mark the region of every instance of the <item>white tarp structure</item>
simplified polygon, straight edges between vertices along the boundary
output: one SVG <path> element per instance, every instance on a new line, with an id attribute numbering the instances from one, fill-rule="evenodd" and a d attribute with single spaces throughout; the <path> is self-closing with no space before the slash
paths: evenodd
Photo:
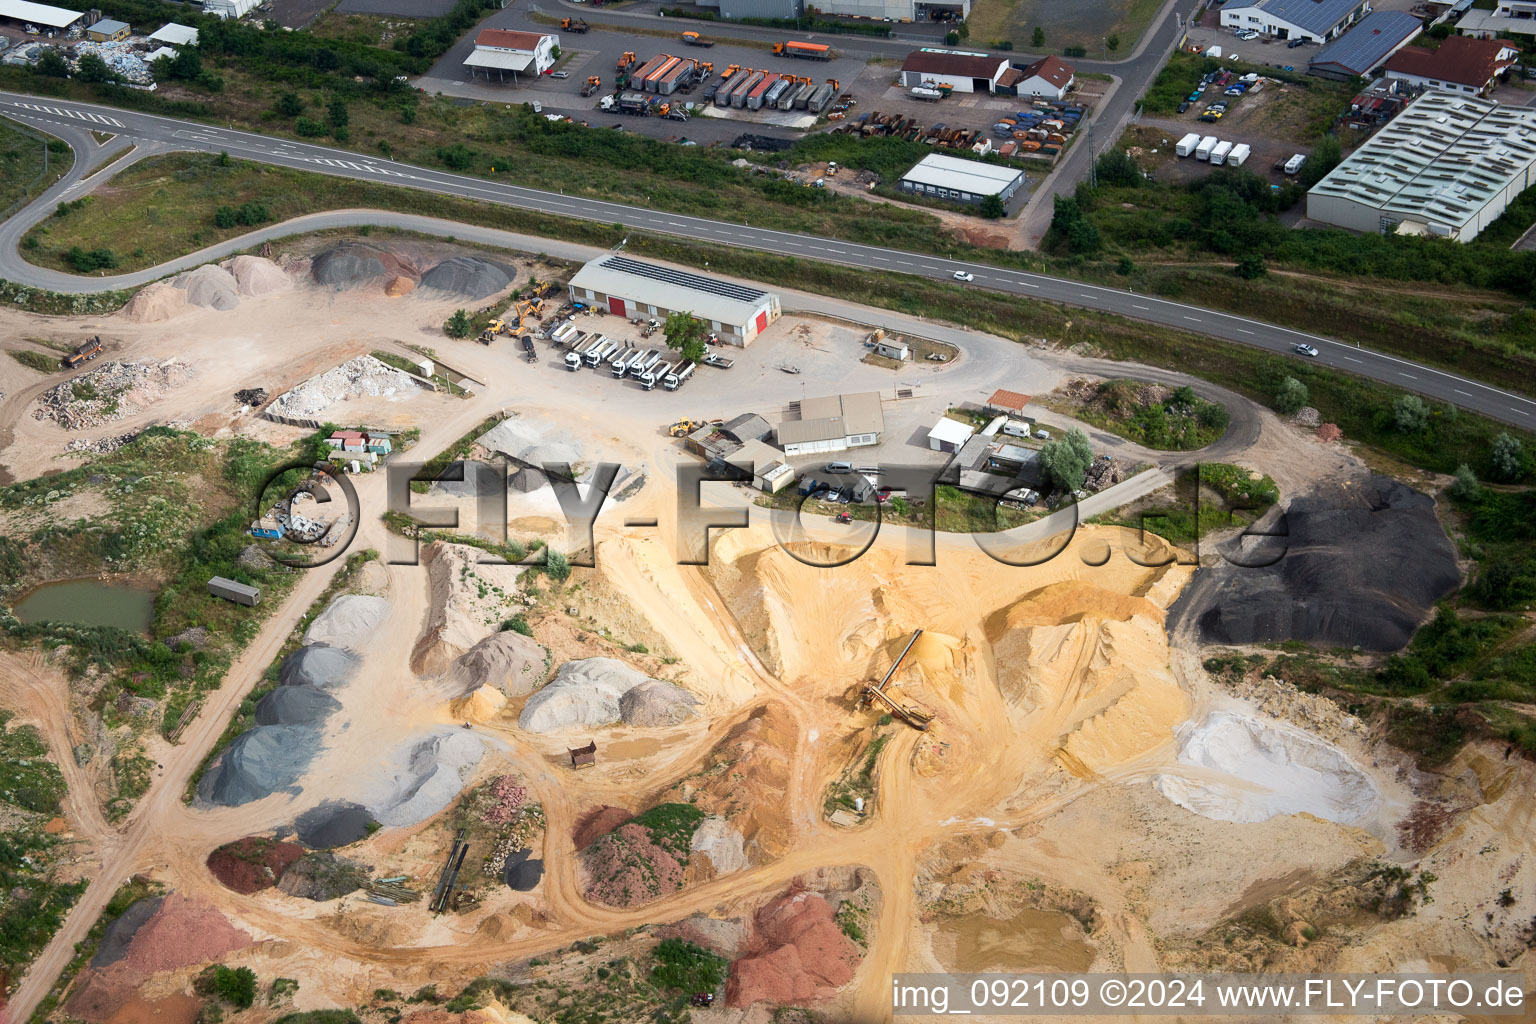
<path id="1" fill-rule="evenodd" d="M 61 30 L 67 28 L 83 17 L 82 13 L 44 4 L 35 3 L 28 0 L 0 0 L 0 18 L 17 20 L 52 29 Z"/>
<path id="2" fill-rule="evenodd" d="M 150 41 L 157 42 L 166 45 L 196 45 L 198 41 L 198 29 L 172 22 L 165 25 L 149 36 Z"/>
<path id="3" fill-rule="evenodd" d="M 464 66 L 504 71 L 525 72 L 533 62 L 535 56 L 530 53 L 517 53 L 479 49 L 475 49 L 464 61 Z"/>

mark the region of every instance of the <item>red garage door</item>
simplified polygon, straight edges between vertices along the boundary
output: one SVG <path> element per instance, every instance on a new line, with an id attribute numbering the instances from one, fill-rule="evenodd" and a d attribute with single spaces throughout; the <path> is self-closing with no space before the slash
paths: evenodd
<path id="1" fill-rule="evenodd" d="M 758 312 L 756 319 L 756 326 L 759 333 L 766 329 L 768 322 L 768 316 L 766 312 Z"/>
<path id="2" fill-rule="evenodd" d="M 610 312 L 621 317 L 626 316 L 625 303 L 621 298 L 609 296 L 609 306 Z"/>

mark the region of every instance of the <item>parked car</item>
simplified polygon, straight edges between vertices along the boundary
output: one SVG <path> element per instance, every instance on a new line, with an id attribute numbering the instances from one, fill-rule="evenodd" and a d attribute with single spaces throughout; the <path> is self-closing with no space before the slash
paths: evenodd
<path id="1" fill-rule="evenodd" d="M 956 271 L 953 275 L 954 280 L 965 282 L 970 282 L 974 281 L 974 275 L 968 272 L 962 271 Z"/>
<path id="2" fill-rule="evenodd" d="M 569 79 L 569 72 L 562 70 L 559 71 L 554 71 L 550 73 L 552 78 L 559 79 Z"/>
<path id="3" fill-rule="evenodd" d="M 1190 106 L 1190 101 L 1186 100 L 1180 102 L 1177 109 L 1180 114 L 1186 112 Z"/>
<path id="4" fill-rule="evenodd" d="M 1041 440 L 1051 440 L 1051 435 L 1049 431 L 1044 429 L 1037 429 L 1034 434 L 1034 438 Z"/>
<path id="5" fill-rule="evenodd" d="M 1202 86 L 1192 91 L 1187 98 L 1187 101 L 1192 103 L 1198 101 L 1203 94 L 1204 82 L 1202 82 Z"/>
<path id="6" fill-rule="evenodd" d="M 824 472 L 836 474 L 843 474 L 852 472 L 853 468 L 851 463 L 844 461 L 834 461 L 826 464 L 824 468 Z"/>
<path id="7" fill-rule="evenodd" d="M 1304 343 L 1300 343 L 1293 346 L 1293 349 L 1296 353 L 1310 357 L 1318 357 L 1319 351 L 1315 346 Z"/>
<path id="8" fill-rule="evenodd" d="M 1287 44 L 1287 48 L 1296 48 L 1307 44 L 1307 40 L 1302 38 L 1291 39 Z"/>

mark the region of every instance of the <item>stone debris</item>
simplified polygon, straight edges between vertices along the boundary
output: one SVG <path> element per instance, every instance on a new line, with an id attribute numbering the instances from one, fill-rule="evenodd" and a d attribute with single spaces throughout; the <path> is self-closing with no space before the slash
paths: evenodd
<path id="1" fill-rule="evenodd" d="M 1123 478 L 1122 465 L 1112 457 L 1106 456 L 1095 459 L 1085 477 L 1084 489 L 1092 493 L 1096 493 L 1121 482 Z"/>
<path id="2" fill-rule="evenodd" d="M 94 370 L 58 384 L 41 395 L 33 415 L 36 420 L 52 420 L 67 430 L 87 429 L 135 415 L 166 394 L 169 390 L 190 380 L 194 375 L 191 367 L 176 358 L 159 363 L 111 361 Z"/>
<path id="3" fill-rule="evenodd" d="M 255 408 L 265 405 L 269 398 L 269 392 L 262 388 L 249 388 L 237 391 L 234 396 L 236 402 L 243 406 Z"/>
<path id="4" fill-rule="evenodd" d="M 150 86 L 154 81 L 148 58 L 150 51 L 143 42 L 120 41 L 98 42 L 83 40 L 73 44 L 74 60 L 70 66 L 77 71 L 79 59 L 88 54 L 96 54 L 114 71 L 125 79 L 128 84 L 139 86 Z"/>
<path id="5" fill-rule="evenodd" d="M 320 414 L 335 404 L 354 397 L 369 396 L 388 396 L 413 393 L 421 387 L 411 375 L 389 366 L 370 356 L 359 356 L 306 381 L 277 398 L 269 408 L 270 412 L 289 417 L 310 417 Z"/>
<path id="6" fill-rule="evenodd" d="M 81 438 L 73 439 L 65 445 L 65 452 L 71 453 L 107 454 L 134 440 L 138 435 L 137 431 L 124 434 L 104 436 L 93 441 Z"/>

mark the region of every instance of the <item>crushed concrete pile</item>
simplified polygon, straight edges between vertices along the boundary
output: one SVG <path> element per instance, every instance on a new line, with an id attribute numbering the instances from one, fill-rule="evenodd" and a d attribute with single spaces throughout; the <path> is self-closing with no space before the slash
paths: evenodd
<path id="1" fill-rule="evenodd" d="M 364 838 L 377 823 L 365 808 L 358 804 L 342 801 L 327 801 L 300 814 L 294 824 L 294 831 L 300 841 L 312 849 L 323 850 L 349 845 Z"/>
<path id="2" fill-rule="evenodd" d="M 159 363 L 110 361 L 96 369 L 63 382 L 47 390 L 39 398 L 32 416 L 38 421 L 51 420 L 67 430 L 87 429 L 138 414 L 171 390 L 188 382 L 194 375 L 189 365 L 177 359 L 169 359 Z"/>
<path id="3" fill-rule="evenodd" d="M 408 292 L 420 278 L 420 272 L 412 260 L 405 256 L 379 246 L 356 242 L 345 242 L 318 253 L 310 262 L 309 271 L 315 283 L 338 290 L 358 288 L 381 280 L 388 287 L 395 287 L 397 281 L 408 281 L 410 286 L 403 290 Z"/>
<path id="4" fill-rule="evenodd" d="M 454 660 L 448 672 L 449 681 L 459 693 L 469 693 L 487 686 L 494 687 L 508 697 L 521 697 L 533 692 L 544 675 L 545 651 L 536 641 L 513 630 L 504 630 L 482 640 Z"/>
<path id="5" fill-rule="evenodd" d="M 253 944 L 252 936 L 232 925 L 217 909 L 200 899 L 172 893 L 153 903 L 153 911 L 145 917 L 132 906 L 119 920 L 131 917 L 142 918 L 137 925 L 118 934 L 110 947 L 117 956 L 109 962 L 93 963 L 78 978 L 64 1007 L 69 1017 L 94 1022 L 103 1022 L 114 1015 L 154 975 L 212 962 L 222 962 L 230 953 Z"/>
<path id="6" fill-rule="evenodd" d="M 189 307 L 186 292 L 167 281 L 159 281 L 149 285 L 134 294 L 119 312 L 127 320 L 139 323 L 165 322 L 183 314 Z"/>
<path id="7" fill-rule="evenodd" d="M 1316 644 L 1386 652 L 1403 648 L 1435 603 L 1461 582 L 1455 550 L 1438 521 L 1432 498 L 1388 477 L 1374 476 L 1337 485 L 1292 500 L 1274 532 L 1286 535 L 1253 548 L 1250 559 L 1256 567 L 1222 565 L 1201 574 L 1176 606 L 1179 618 L 1194 616 L 1203 642 L 1227 644 L 1278 643 L 1293 639 Z"/>
<path id="8" fill-rule="evenodd" d="M 319 902 L 329 901 L 356 891 L 368 883 L 371 876 L 371 867 L 327 850 L 320 850 L 305 854 L 288 868 L 277 882 L 277 887 L 287 895 Z"/>
<path id="9" fill-rule="evenodd" d="M 274 400 L 268 411 L 290 417 L 314 417 L 334 405 L 354 397 L 408 395 L 420 390 L 421 386 L 411 375 L 383 363 L 371 356 L 359 356 L 306 381 Z"/>
<path id="10" fill-rule="evenodd" d="M 672 683 L 654 679 L 649 679 L 622 694 L 619 703 L 621 720 L 626 724 L 642 727 L 664 727 L 678 725 L 695 716 L 700 703 L 697 697 Z"/>
<path id="11" fill-rule="evenodd" d="M 259 800 L 278 792 L 296 793 L 298 781 L 321 747 L 320 731 L 310 726 L 286 725 L 258 725 L 237 737 L 220 757 L 215 767 L 207 773 L 199 787 L 200 795 L 214 803 L 226 806 L 237 806 Z"/>
<path id="12" fill-rule="evenodd" d="M 587 900 L 607 906 L 625 908 L 649 903 L 680 890 L 686 879 L 685 866 L 669 848 L 660 844 L 649 828 L 632 821 L 599 838 L 580 852 L 579 858 L 585 882 L 584 895 Z"/>
<path id="13" fill-rule="evenodd" d="M 705 819 L 696 830 L 691 841 L 691 851 L 690 868 L 703 879 L 711 878 L 741 870 L 748 866 L 744 837 L 723 818 L 711 816 Z"/>
<path id="14" fill-rule="evenodd" d="M 190 305 L 224 311 L 232 310 L 239 305 L 239 285 L 233 274 L 217 265 L 207 264 L 173 278 L 172 284 L 185 292 L 186 300 Z"/>
<path id="15" fill-rule="evenodd" d="M 1153 784 L 1168 800 L 1205 817 L 1220 821 L 1259 822 L 1279 815 L 1303 813 L 1342 823 L 1358 822 L 1375 812 L 1382 797 L 1373 781 L 1340 750 L 1292 726 L 1229 712 L 1215 712 L 1202 722 L 1185 724 L 1180 730 L 1179 762 L 1202 770 L 1185 775 L 1170 773 L 1158 776 Z"/>
<path id="16" fill-rule="evenodd" d="M 530 698 L 519 717 L 519 726 L 528 731 L 542 733 L 577 728 L 587 728 L 629 722 L 621 703 L 626 694 L 645 683 L 658 684 L 642 698 L 631 702 L 631 710 L 639 715 L 669 717 L 680 714 L 685 719 L 693 714 L 692 708 L 697 701 L 673 684 L 651 679 L 615 658 L 590 658 L 565 662 L 552 680 Z"/>
<path id="17" fill-rule="evenodd" d="M 340 703 L 328 693 L 310 686 L 277 686 L 257 703 L 255 718 L 258 725 L 297 725 L 322 726 L 332 714 L 341 707 Z"/>
<path id="18" fill-rule="evenodd" d="M 512 266 L 476 257 L 456 256 L 437 264 L 421 276 L 419 287 L 473 299 L 482 299 L 505 289 L 515 280 L 516 270 Z"/>
<path id="19" fill-rule="evenodd" d="M 844 934 L 836 922 L 833 907 L 821 893 L 807 891 L 795 885 L 755 913 L 747 953 L 732 963 L 726 989 L 726 1004 L 731 1007 L 749 1007 L 761 1000 L 777 1006 L 807 1005 L 825 1002 L 851 980 L 862 955 L 858 947 Z"/>
<path id="20" fill-rule="evenodd" d="M 335 690 L 350 682 L 360 662 L 357 656 L 346 650 L 323 643 L 310 643 L 285 657 L 278 670 L 280 684 L 285 687 L 304 687 L 322 690 Z"/>
<path id="21" fill-rule="evenodd" d="M 450 728 L 423 739 L 410 740 L 395 751 L 388 766 L 363 784 L 369 789 L 361 801 L 381 824 L 393 826 L 414 825 L 443 809 L 458 796 L 485 751 L 480 737 L 471 731 Z"/>
<path id="22" fill-rule="evenodd" d="M 1121 482 L 1123 477 L 1121 464 L 1110 455 L 1094 459 L 1084 481 L 1084 489 L 1093 494 Z"/>
<path id="23" fill-rule="evenodd" d="M 272 261 L 264 258 L 247 255 L 240 255 L 218 265 L 233 277 L 238 295 L 254 297 L 292 289 L 293 283 L 287 274 Z"/>
<path id="24" fill-rule="evenodd" d="M 487 631 L 504 619 L 514 597 L 520 568 L 515 566 L 480 564 L 481 551 L 470 546 L 435 543 L 423 550 L 422 559 L 426 566 L 430 591 L 430 605 L 424 629 L 413 649 L 410 662 L 412 671 L 424 677 L 445 674 L 454 662 L 485 638 Z"/>
<path id="25" fill-rule="evenodd" d="M 295 843 L 282 842 L 263 836 L 250 836 L 224 845 L 210 853 L 206 862 L 210 873 L 226 887 L 237 893 L 248 895 L 272 887 L 289 867 L 305 855 L 305 848 Z"/>
<path id="26" fill-rule="evenodd" d="M 362 653 L 373 640 L 388 615 L 390 605 L 386 598 L 354 594 L 337 597 L 312 623 L 304 636 L 305 645 L 321 644 L 355 653 Z"/>

